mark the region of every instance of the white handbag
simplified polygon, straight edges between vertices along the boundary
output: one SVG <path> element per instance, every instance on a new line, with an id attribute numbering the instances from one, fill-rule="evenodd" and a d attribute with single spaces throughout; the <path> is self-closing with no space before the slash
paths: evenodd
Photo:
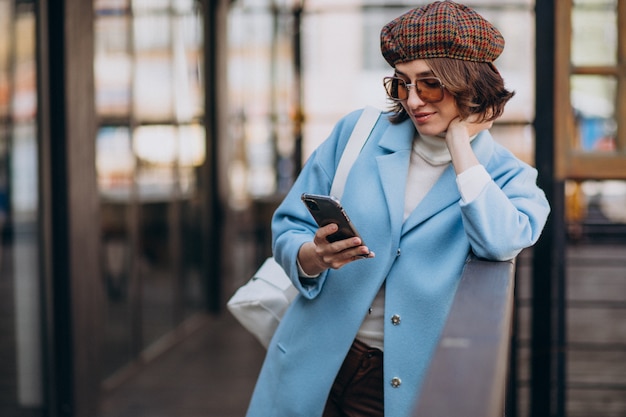
<path id="1" fill-rule="evenodd" d="M 227 303 L 227 308 L 240 324 L 256 337 L 266 349 L 282 317 L 292 301 L 298 293 L 281 266 L 272 257 L 268 257 L 251 279 L 237 290 Z M 378 119 L 381 111 L 368 106 L 364 110 L 353 130 L 338 165 L 331 189 L 330 194 L 338 198 L 342 196 L 347 176 L 350 170 Z"/>

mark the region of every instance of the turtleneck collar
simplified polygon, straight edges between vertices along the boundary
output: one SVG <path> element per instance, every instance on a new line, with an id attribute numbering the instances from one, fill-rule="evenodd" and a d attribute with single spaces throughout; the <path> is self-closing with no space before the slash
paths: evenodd
<path id="1" fill-rule="evenodd" d="M 430 164 L 435 166 L 439 165 L 443 165 L 451 162 L 451 156 L 444 138 L 433 136 L 422 135 L 416 132 L 416 133 L 413 143 L 413 151 Z"/>
<path id="2" fill-rule="evenodd" d="M 428 163 L 434 166 L 443 165 L 451 162 L 452 159 L 446 143 L 444 137 L 423 135 L 416 131 L 413 143 L 413 151 Z M 477 135 L 475 135 L 470 138 L 470 142 L 474 140 Z"/>

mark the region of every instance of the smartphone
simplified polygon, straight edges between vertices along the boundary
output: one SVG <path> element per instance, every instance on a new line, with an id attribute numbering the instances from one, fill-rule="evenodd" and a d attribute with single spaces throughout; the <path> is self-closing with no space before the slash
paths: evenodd
<path id="1" fill-rule="evenodd" d="M 319 226 L 322 227 L 335 222 L 338 226 L 338 231 L 328 236 L 327 239 L 329 242 L 333 242 L 346 239 L 353 237 L 361 237 L 338 200 L 331 196 L 318 195 L 305 193 L 301 195 L 301 199 Z"/>

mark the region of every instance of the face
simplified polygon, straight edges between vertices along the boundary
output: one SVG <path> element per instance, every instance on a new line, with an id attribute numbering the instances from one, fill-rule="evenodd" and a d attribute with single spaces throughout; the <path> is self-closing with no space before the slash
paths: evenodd
<path id="1" fill-rule="evenodd" d="M 458 112 L 455 101 L 452 95 L 444 88 L 444 95 L 441 101 L 434 103 L 426 103 L 419 97 L 414 88 L 410 88 L 407 100 L 400 102 L 413 122 L 417 130 L 420 134 L 432 136 L 443 136 L 451 121 L 458 116 Z M 396 64 L 395 70 L 396 76 L 405 80 L 405 82 L 413 84 L 417 79 L 434 75 L 424 60 L 415 60 L 407 62 Z"/>

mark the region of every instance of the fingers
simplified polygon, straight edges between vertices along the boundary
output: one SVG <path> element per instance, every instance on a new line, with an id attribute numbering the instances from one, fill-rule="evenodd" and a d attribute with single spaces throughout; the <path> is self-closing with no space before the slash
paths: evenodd
<path id="1" fill-rule="evenodd" d="M 362 245 L 362 240 L 358 237 L 353 237 L 333 242 L 328 242 L 328 237 L 338 230 L 337 224 L 331 224 L 326 226 L 319 228 L 314 237 L 314 242 L 321 250 L 325 254 L 345 252 L 346 250 L 359 247 L 357 255 L 367 255 L 370 251 L 366 246 Z"/>
<path id="2" fill-rule="evenodd" d="M 361 239 L 357 237 L 350 238 L 334 242 L 328 242 L 327 237 L 337 231 L 337 227 L 334 223 L 326 226 L 319 228 L 314 237 L 315 252 L 319 260 L 328 268 L 337 269 L 353 261 L 366 258 L 373 258 L 375 255 L 371 252 L 367 246 L 363 245 Z"/>
<path id="3" fill-rule="evenodd" d="M 327 237 L 331 235 L 336 232 L 337 232 L 338 228 L 339 227 L 335 224 L 331 224 L 321 227 L 317 230 L 314 238 L 314 242 L 317 244 L 323 244 L 324 242 L 328 243 Z"/>
<path id="4" fill-rule="evenodd" d="M 493 125 L 493 121 L 476 122 L 479 120 L 478 115 L 473 115 L 463 121 L 458 117 L 451 121 L 446 132 L 446 141 L 449 142 L 453 140 L 461 140 L 466 141 L 473 136 L 484 130 L 490 129 Z"/>

